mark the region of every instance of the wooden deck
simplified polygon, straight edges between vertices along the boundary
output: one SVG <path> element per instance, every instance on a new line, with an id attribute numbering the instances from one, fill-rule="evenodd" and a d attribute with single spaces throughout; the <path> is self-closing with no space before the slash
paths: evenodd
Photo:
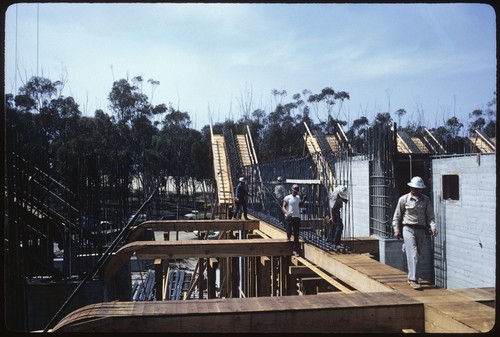
<path id="1" fill-rule="evenodd" d="M 370 260 L 359 259 L 359 255 L 354 254 L 346 255 L 336 254 L 335 259 L 354 269 L 358 272 L 392 289 L 396 292 L 424 304 L 425 312 L 425 333 L 482 333 L 491 331 L 495 324 L 496 288 L 455 289 L 444 289 L 436 287 L 425 280 L 421 280 L 422 290 L 418 291 L 411 288 L 407 282 L 407 277 L 406 273 L 371 259 Z"/>

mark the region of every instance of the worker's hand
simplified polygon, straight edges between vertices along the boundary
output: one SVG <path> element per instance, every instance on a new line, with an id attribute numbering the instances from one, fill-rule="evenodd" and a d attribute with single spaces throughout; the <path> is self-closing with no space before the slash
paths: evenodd
<path id="1" fill-rule="evenodd" d="M 433 237 L 437 236 L 438 232 L 437 229 L 432 229 L 431 232 L 432 236 L 435 236 Z"/>
<path id="2" fill-rule="evenodd" d="M 401 236 L 400 232 L 395 232 L 395 234 L 394 234 L 397 239 L 399 240 L 401 237 Z"/>

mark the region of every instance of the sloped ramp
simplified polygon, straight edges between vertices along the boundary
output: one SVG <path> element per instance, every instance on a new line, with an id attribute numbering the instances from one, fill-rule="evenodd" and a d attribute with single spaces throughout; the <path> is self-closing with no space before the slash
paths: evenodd
<path id="1" fill-rule="evenodd" d="M 307 148 L 312 157 L 315 162 L 318 177 L 323 177 L 324 180 L 329 181 L 335 181 L 335 175 L 330 168 L 327 163 L 324 156 L 319 143 L 317 137 L 312 134 L 306 124 L 305 124 L 307 132 L 304 135 L 304 140 Z M 326 141 L 328 141 L 330 146 L 335 146 L 335 144 L 331 139 Z"/>
<path id="2" fill-rule="evenodd" d="M 252 157 L 250 151 L 250 147 L 247 140 L 247 136 L 244 134 L 239 134 L 235 136 L 236 138 L 236 143 L 239 150 L 239 154 L 241 159 L 241 162 L 243 166 L 248 166 L 253 164 L 252 159 Z"/>
<path id="3" fill-rule="evenodd" d="M 475 130 L 475 132 L 473 136 L 469 137 L 469 139 L 474 146 L 478 149 L 479 152 L 484 153 L 494 153 L 496 150 L 496 145 L 493 139 L 490 139 L 485 135 L 481 132 L 477 130 Z"/>
<path id="4" fill-rule="evenodd" d="M 212 134 L 212 146 L 213 158 L 214 172 L 217 189 L 218 204 L 233 204 L 233 199 L 232 186 L 231 179 L 226 152 L 224 136 L 222 135 Z"/>

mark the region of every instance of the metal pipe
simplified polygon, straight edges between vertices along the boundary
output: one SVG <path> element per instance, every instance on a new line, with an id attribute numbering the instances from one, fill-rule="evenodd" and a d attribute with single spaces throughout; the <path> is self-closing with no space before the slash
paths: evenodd
<path id="1" fill-rule="evenodd" d="M 411 180 L 413 176 L 412 173 L 412 158 L 411 154 L 408 154 L 410 162 L 410 168 L 409 172 L 410 170 L 410 175 L 409 180 Z"/>

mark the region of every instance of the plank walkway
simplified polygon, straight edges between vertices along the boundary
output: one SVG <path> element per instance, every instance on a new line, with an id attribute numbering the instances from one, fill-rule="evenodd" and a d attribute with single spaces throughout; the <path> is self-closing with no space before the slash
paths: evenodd
<path id="1" fill-rule="evenodd" d="M 445 289 L 439 288 L 425 280 L 421 280 L 422 290 L 418 291 L 411 288 L 408 283 L 406 273 L 374 260 L 370 261 L 356 258 L 356 254 L 336 254 L 334 258 L 363 274 L 391 288 L 397 292 L 424 304 L 425 310 L 425 333 L 481 333 L 488 332 L 494 328 L 495 322 L 496 291 L 495 287 L 466 289 Z"/>

